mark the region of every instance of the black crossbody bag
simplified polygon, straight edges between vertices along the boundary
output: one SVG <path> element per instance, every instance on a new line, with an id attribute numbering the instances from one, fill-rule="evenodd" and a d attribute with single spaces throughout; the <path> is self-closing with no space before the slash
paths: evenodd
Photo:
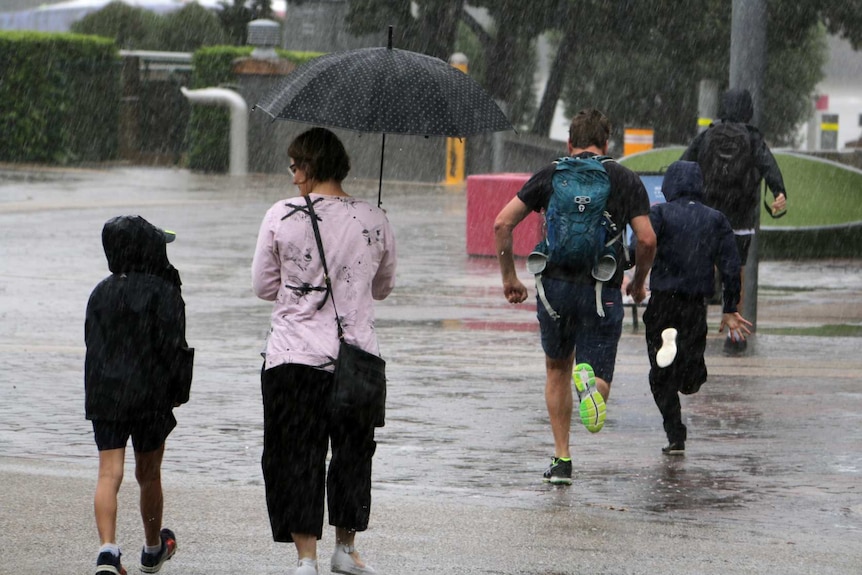
<path id="1" fill-rule="evenodd" d="M 386 389 L 385 362 L 382 358 L 345 341 L 342 325 L 337 310 L 316 216 L 311 199 L 305 196 L 311 221 L 322 263 L 327 293 L 331 296 L 335 313 L 340 344 L 338 356 L 336 360 L 330 402 L 330 411 L 336 419 L 351 419 L 378 427 L 385 426 L 385 411 Z"/>

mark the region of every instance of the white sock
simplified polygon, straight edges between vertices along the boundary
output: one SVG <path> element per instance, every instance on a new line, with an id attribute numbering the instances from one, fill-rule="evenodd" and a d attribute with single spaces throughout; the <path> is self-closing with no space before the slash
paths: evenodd
<path id="1" fill-rule="evenodd" d="M 111 552 L 115 556 L 120 556 L 120 550 L 119 546 L 115 543 L 105 543 L 100 547 L 99 552 L 100 553 L 107 551 Z"/>
<path id="2" fill-rule="evenodd" d="M 160 541 L 159 545 L 153 546 L 149 546 L 145 544 L 143 548 L 144 552 L 148 554 L 153 555 L 158 554 L 160 551 L 162 546 Z"/>

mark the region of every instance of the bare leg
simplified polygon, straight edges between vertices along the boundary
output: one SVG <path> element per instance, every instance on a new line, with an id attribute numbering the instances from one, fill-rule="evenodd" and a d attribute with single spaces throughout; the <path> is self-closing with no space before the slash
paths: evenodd
<path id="1" fill-rule="evenodd" d="M 596 389 L 602 396 L 606 403 L 608 402 L 610 392 L 611 382 L 608 382 L 600 378 L 596 377 L 595 382 Z"/>
<path id="2" fill-rule="evenodd" d="M 159 448 L 153 451 L 142 453 L 135 452 L 136 466 L 136 476 L 140 489 L 140 510 L 145 533 L 146 546 L 156 546 L 161 544 L 160 531 L 162 527 L 163 511 L 163 495 L 160 472 L 164 450 L 164 442 Z"/>
<path id="3" fill-rule="evenodd" d="M 571 379 L 574 353 L 567 358 L 561 359 L 554 359 L 546 357 L 546 380 L 545 397 L 555 445 L 555 457 L 566 458 L 570 457 L 569 441 L 573 403 Z"/>
<path id="4" fill-rule="evenodd" d="M 98 478 L 94 500 L 94 509 L 96 522 L 101 544 L 116 543 L 117 499 L 117 495 L 123 479 L 123 472 L 125 448 L 99 451 L 99 467 Z"/>
<path id="5" fill-rule="evenodd" d="M 354 547 L 354 543 L 356 532 L 354 531 L 339 527 L 336 527 L 336 544 L 345 545 L 350 547 Z M 349 553 L 354 562 L 359 567 L 366 567 L 358 552 L 354 548 L 354 552 Z"/>
<path id="6" fill-rule="evenodd" d="M 317 535 L 311 534 L 291 533 L 298 555 L 298 559 L 308 559 L 317 560 Z"/>

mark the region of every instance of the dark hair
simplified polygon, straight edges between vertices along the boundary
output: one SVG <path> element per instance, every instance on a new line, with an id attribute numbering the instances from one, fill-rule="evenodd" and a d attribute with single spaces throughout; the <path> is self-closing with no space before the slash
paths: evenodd
<path id="1" fill-rule="evenodd" d="M 569 130 L 569 142 L 574 148 L 583 149 L 593 146 L 601 148 L 608 142 L 611 130 L 611 125 L 609 120 L 600 110 L 593 108 L 585 108 L 578 112 L 572 119 Z"/>
<path id="2" fill-rule="evenodd" d="M 288 156 L 294 160 L 295 164 L 303 169 L 308 177 L 321 182 L 333 180 L 337 182 L 342 182 L 350 171 L 350 161 L 342 143 L 334 133 L 324 128 L 317 127 L 306 131 L 295 138 L 288 148 Z"/>

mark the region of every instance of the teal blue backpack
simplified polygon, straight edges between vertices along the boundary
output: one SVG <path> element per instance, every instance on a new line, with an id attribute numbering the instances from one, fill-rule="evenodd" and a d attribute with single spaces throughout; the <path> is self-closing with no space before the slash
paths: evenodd
<path id="1" fill-rule="evenodd" d="M 584 275 L 590 274 L 602 253 L 608 233 L 609 220 L 606 210 L 607 200 L 610 194 L 610 179 L 602 163 L 611 159 L 602 157 L 578 158 L 567 157 L 558 160 L 552 181 L 554 190 L 545 214 L 546 230 L 546 252 L 550 263 Z"/>
<path id="2" fill-rule="evenodd" d="M 567 157 L 558 160 L 552 177 L 553 191 L 545 215 L 545 237 L 536 247 L 528 263 L 528 269 L 536 275 L 539 295 L 552 317 L 557 316 L 544 299 L 541 284 L 541 273 L 547 263 L 566 269 L 570 273 L 594 276 L 599 290 L 602 283 L 611 279 L 616 271 L 615 250 L 610 246 L 622 237 L 605 209 L 610 192 L 610 179 L 603 164 L 613 159 L 602 156 L 594 156 L 589 158 Z M 604 316 L 604 312 L 599 303 L 596 310 L 600 316 Z"/>

